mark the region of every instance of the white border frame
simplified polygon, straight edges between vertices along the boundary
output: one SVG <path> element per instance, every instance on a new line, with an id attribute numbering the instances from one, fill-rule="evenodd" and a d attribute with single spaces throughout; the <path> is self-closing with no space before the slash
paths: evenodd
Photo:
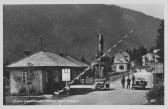
<path id="1" fill-rule="evenodd" d="M 1 89 L 0 94 L 0 98 L 1 104 L 0 108 L 10 108 L 14 109 L 23 108 L 27 109 L 32 108 L 39 108 L 43 109 L 48 108 L 65 108 L 69 109 L 70 108 L 74 109 L 74 108 L 78 109 L 79 108 L 84 109 L 88 108 L 92 109 L 94 108 L 98 109 L 107 108 L 112 109 L 110 108 L 119 109 L 159 109 L 166 109 L 168 108 L 168 104 L 167 96 L 168 98 L 168 93 L 165 93 L 165 104 L 164 106 L 152 105 L 74 105 L 70 106 L 66 105 L 42 105 L 24 106 L 3 106 L 3 66 L 3 5 L 10 4 L 14 4 L 12 5 L 19 4 L 164 4 L 164 12 L 165 30 L 165 66 L 164 64 L 165 72 L 165 92 L 167 92 L 167 86 L 166 86 L 168 83 L 167 79 L 168 75 L 168 67 L 166 67 L 168 63 L 168 47 L 167 39 L 168 23 L 168 1 L 166 0 L 91 0 L 93 1 L 89 0 L 1 0 L 0 3 L 0 46 L 0 53 L 1 51 L 0 58 L 0 64 L 1 66 L 0 73 L 1 71 L 0 82 Z"/>

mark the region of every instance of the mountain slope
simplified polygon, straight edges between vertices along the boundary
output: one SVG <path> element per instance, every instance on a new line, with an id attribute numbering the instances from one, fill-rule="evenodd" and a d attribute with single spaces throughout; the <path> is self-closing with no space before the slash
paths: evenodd
<path id="1" fill-rule="evenodd" d="M 65 49 L 67 45 L 68 54 L 74 57 L 79 58 L 82 56 L 88 57 L 86 58 L 89 59 L 96 54 L 98 47 L 98 42 L 97 33 L 100 29 L 104 37 L 105 49 L 110 48 L 114 43 L 120 39 L 122 35 L 133 29 L 135 30 L 134 34 L 133 34 L 126 40 L 112 51 L 112 55 L 119 49 L 134 48 L 142 45 L 148 48 L 154 45 L 157 34 L 157 30 L 160 24 L 160 20 L 146 15 L 142 13 L 130 10 L 116 6 L 112 5 L 79 5 L 74 5 L 4 5 L 3 9 L 3 16 L 4 22 L 3 26 L 4 36 L 3 43 L 4 41 L 4 61 L 8 59 L 11 61 L 17 60 L 23 57 L 23 51 L 26 49 L 30 49 L 34 52 L 40 51 L 40 41 L 36 38 L 40 35 L 42 35 L 44 39 L 43 43 L 43 47 L 45 51 L 57 53 L 65 53 Z"/>

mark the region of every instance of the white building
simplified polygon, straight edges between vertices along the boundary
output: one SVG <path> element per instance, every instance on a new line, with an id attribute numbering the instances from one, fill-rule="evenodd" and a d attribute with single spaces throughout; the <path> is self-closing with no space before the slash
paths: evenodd
<path id="1" fill-rule="evenodd" d="M 10 92 L 13 94 L 20 93 L 20 90 L 25 89 L 27 88 L 27 84 L 26 86 L 24 75 L 28 72 L 28 63 L 31 63 L 32 65 L 32 70 L 31 72 L 35 74 L 35 78 L 34 78 L 30 87 L 32 89 L 38 94 L 39 93 L 51 93 L 55 90 L 62 89 L 64 86 L 65 88 L 65 81 L 62 80 L 62 69 L 68 68 L 70 71 L 71 80 L 76 77 L 77 74 L 78 76 L 82 68 L 87 66 L 85 63 L 85 66 L 80 66 L 84 64 L 80 64 L 80 65 L 75 63 L 56 54 L 48 52 L 40 51 L 28 57 L 22 59 L 17 62 L 11 64 L 6 67 L 10 70 Z"/>
<path id="2" fill-rule="evenodd" d="M 115 72 L 122 73 L 122 72 L 126 72 L 128 69 L 128 64 L 130 61 L 130 57 L 128 53 L 121 50 L 116 54 L 115 53 L 114 60 L 114 64 Z"/>
<path id="3" fill-rule="evenodd" d="M 142 56 L 142 65 L 145 66 L 151 66 L 153 64 L 155 63 L 153 62 L 157 63 L 158 61 L 159 56 L 153 53 L 147 53 L 147 54 Z"/>

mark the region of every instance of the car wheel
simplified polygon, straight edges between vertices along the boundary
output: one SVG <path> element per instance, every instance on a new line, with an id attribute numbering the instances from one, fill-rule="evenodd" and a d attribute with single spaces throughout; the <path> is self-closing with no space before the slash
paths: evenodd
<path id="1" fill-rule="evenodd" d="M 102 87 L 102 84 L 98 83 L 96 86 L 97 89 L 98 87 L 98 89 Z"/>

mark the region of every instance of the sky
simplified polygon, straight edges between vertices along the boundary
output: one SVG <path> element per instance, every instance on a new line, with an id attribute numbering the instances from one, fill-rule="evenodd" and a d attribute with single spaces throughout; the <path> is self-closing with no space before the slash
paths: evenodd
<path id="1" fill-rule="evenodd" d="M 126 8 L 131 9 L 142 12 L 148 15 L 156 17 L 162 19 L 164 18 L 164 4 L 116 4 L 116 5 Z"/>

